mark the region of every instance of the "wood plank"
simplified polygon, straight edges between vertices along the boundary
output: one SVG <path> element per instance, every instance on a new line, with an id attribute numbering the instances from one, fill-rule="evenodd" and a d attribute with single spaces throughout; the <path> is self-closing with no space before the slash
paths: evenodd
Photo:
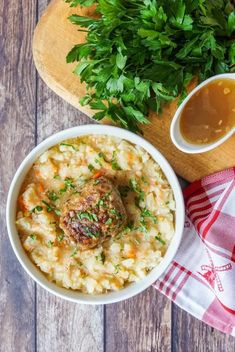
<path id="1" fill-rule="evenodd" d="M 74 44 L 80 43 L 84 41 L 85 33 L 77 31 L 77 26 L 71 24 L 67 19 L 68 16 L 77 12 L 81 13 L 81 9 L 71 8 L 63 0 L 53 0 L 40 20 L 35 31 L 33 44 L 34 60 L 39 73 L 48 86 L 64 99 L 74 106 L 90 116 L 94 113 L 87 107 L 81 107 L 79 103 L 79 98 L 85 95 L 85 85 L 80 83 L 79 78 L 72 73 L 74 65 L 66 64 L 65 57 Z M 189 181 L 193 181 L 207 175 L 234 165 L 235 158 L 234 154 L 235 148 L 235 134 L 222 145 L 214 150 L 206 153 L 193 155 L 182 153 L 174 146 L 170 139 L 169 132 L 169 127 L 176 108 L 176 103 L 172 103 L 166 108 L 160 117 L 155 114 L 151 114 L 151 125 L 147 126 L 143 128 L 146 138 L 158 148 L 167 158 L 175 169 L 176 173 Z M 84 14 L 91 14 L 91 10 L 83 9 Z"/>
<path id="2" fill-rule="evenodd" d="M 78 352 L 88 352 L 92 351 L 99 352 L 103 352 L 103 306 L 96 307 L 80 305 L 67 302 L 55 297 L 38 286 L 37 293 L 37 352 L 49 351 Z M 70 106 L 59 98 L 47 88 L 43 82 L 39 79 L 38 83 L 37 122 L 37 141 L 38 143 L 52 134 L 63 129 L 91 122 L 89 118 Z M 46 5 L 46 1 L 40 1 L 39 14 L 42 10 Z"/>
<path id="3" fill-rule="evenodd" d="M 70 352 L 103 352 L 103 308 L 100 306 L 94 306 L 80 305 L 65 301 L 50 294 L 46 291 L 38 287 L 37 296 L 37 313 L 37 352 L 53 351 Z"/>
<path id="4" fill-rule="evenodd" d="M 186 352 L 190 351 L 203 352 L 235 352 L 235 341 L 234 337 L 224 334 L 210 327 L 209 326 L 193 317 L 175 305 L 173 305 L 173 314 L 172 323 L 173 327 L 172 334 L 172 352 Z"/>
<path id="5" fill-rule="evenodd" d="M 26 155 L 34 146 L 34 118 L 35 96 L 35 79 L 36 75 L 31 52 L 31 40 L 36 21 L 36 3 L 25 0 L 18 2 L 11 0 L 2 0 L 0 8 L 0 19 L 1 49 L 0 64 L 1 68 L 0 85 L 0 153 L 1 157 L 0 180 L 0 216 L 1 230 L 0 253 L 0 276 L 1 280 L 0 299 L 0 351 L 5 352 L 33 352 L 35 344 L 35 331 L 34 327 L 35 307 L 35 286 L 33 282 L 21 267 L 12 250 L 8 238 L 5 223 L 5 210 L 6 198 L 10 182 L 19 164 Z"/>
<path id="6" fill-rule="evenodd" d="M 171 352 L 171 302 L 165 297 L 152 287 L 149 288 L 149 289 L 138 295 L 126 301 L 106 306 L 106 330 L 105 337 L 106 351 L 110 352 L 113 351 L 138 352 Z"/>

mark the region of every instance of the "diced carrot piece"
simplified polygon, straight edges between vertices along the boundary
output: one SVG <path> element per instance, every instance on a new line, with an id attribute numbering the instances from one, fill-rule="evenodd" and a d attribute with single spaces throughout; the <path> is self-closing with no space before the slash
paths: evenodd
<path id="1" fill-rule="evenodd" d="M 128 160 L 129 162 L 133 161 L 133 157 L 132 153 L 128 153 Z"/>
<path id="2" fill-rule="evenodd" d="M 40 193 L 44 192 L 44 186 L 40 183 L 38 183 L 37 187 L 37 191 Z"/>
<path id="3" fill-rule="evenodd" d="M 104 173 L 101 171 L 99 171 L 95 173 L 92 178 L 95 179 L 99 178 L 99 177 L 103 176 Z"/>
<path id="4" fill-rule="evenodd" d="M 128 252 L 127 257 L 130 258 L 135 258 L 136 254 L 135 256 L 135 252 L 136 251 L 132 250 Z"/>
<path id="5" fill-rule="evenodd" d="M 27 207 L 25 205 L 22 194 L 18 199 L 18 203 L 20 208 L 23 212 L 27 211 Z"/>

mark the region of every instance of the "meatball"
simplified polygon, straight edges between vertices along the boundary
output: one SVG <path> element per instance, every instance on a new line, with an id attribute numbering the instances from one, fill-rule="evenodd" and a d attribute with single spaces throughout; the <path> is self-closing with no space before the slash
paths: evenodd
<path id="1" fill-rule="evenodd" d="M 60 226 L 68 237 L 77 243 L 78 247 L 82 249 L 89 249 L 94 247 L 101 243 L 109 236 L 113 237 L 119 233 L 126 224 L 127 220 L 126 212 L 119 192 L 110 180 L 105 177 L 101 177 L 95 180 L 93 179 L 85 183 L 78 193 L 74 194 L 64 203 L 60 220 Z"/>

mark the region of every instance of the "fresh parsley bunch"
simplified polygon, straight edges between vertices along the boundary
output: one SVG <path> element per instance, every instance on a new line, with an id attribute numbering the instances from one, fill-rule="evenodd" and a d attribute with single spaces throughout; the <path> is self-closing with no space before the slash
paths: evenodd
<path id="1" fill-rule="evenodd" d="M 139 131 L 138 123 L 146 124 L 150 121 L 146 117 L 150 108 L 159 113 L 163 105 L 173 100 L 180 95 L 182 100 L 186 95 L 186 87 L 191 80 L 193 76 L 197 75 L 201 81 L 210 76 L 221 73 L 235 71 L 235 42 L 233 36 L 235 29 L 235 9 L 231 1 L 225 0 L 123 0 L 66 0 L 72 7 L 96 5 L 94 18 L 80 16 L 75 13 L 68 18 L 71 22 L 87 30 L 86 42 L 75 46 L 67 56 L 67 62 L 79 62 L 74 72 L 80 76 L 82 82 L 86 82 L 87 90 L 87 95 L 80 100 L 82 105 L 90 104 L 90 108 L 100 110 L 93 115 L 96 120 L 102 120 L 106 115 L 118 124 L 133 131 Z"/>

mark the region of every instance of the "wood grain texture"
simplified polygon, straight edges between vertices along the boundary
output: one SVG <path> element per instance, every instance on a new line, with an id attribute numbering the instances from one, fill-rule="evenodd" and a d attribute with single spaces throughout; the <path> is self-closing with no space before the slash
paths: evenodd
<path id="1" fill-rule="evenodd" d="M 0 65 L 1 69 L 0 82 L 0 153 L 1 157 L 0 180 L 0 220 L 1 226 L 0 261 L 0 352 L 7 352 L 17 351 L 22 352 L 30 352 L 34 350 L 35 342 L 34 316 L 35 306 L 35 285 L 19 264 L 10 246 L 5 225 L 5 210 L 6 198 L 10 182 L 16 169 L 21 161 L 34 146 L 34 121 L 36 71 L 33 64 L 31 49 L 31 40 L 36 21 L 36 3 L 24 0 L 19 2 L 3 0 L 0 7 Z"/>
<path id="2" fill-rule="evenodd" d="M 171 352 L 171 302 L 158 292 L 152 287 L 151 287 L 143 293 L 123 302 L 106 306 L 106 318 L 105 343 L 107 352 L 117 351 L 134 352 Z"/>
<path id="3" fill-rule="evenodd" d="M 39 287 L 37 294 L 37 303 L 38 307 L 37 322 L 37 352 L 53 351 L 64 352 L 90 352 L 94 351 L 99 352 L 103 352 L 103 316 L 102 307 L 87 306 L 68 302 L 55 297 Z"/>
<path id="4" fill-rule="evenodd" d="M 212 328 L 200 321 L 196 319 L 184 311 L 177 307 L 178 306 L 173 305 L 173 312 L 172 327 L 173 331 L 172 340 L 172 351 L 183 352 L 193 352 L 191 351 L 200 352 L 235 352 L 235 338 L 231 336 L 222 333 Z"/>
<path id="5" fill-rule="evenodd" d="M 79 78 L 72 73 L 74 65 L 66 64 L 65 59 L 66 55 L 73 46 L 84 41 L 85 33 L 77 31 L 77 26 L 71 24 L 67 19 L 68 16 L 76 12 L 81 13 L 81 9 L 71 8 L 63 0 L 52 0 L 50 4 L 39 22 L 35 31 L 33 45 L 34 60 L 39 73 L 48 86 L 60 96 L 68 102 L 91 117 L 94 113 L 87 107 L 81 107 L 79 103 L 79 98 L 85 95 L 85 85 L 80 83 Z M 161 116 L 152 113 L 150 119 L 152 124 L 143 128 L 146 139 L 153 143 L 167 158 L 178 174 L 189 181 L 192 181 L 207 175 L 213 172 L 221 170 L 234 165 L 235 161 L 235 134 L 221 146 L 212 151 L 206 153 L 194 155 L 189 155 L 178 151 L 171 142 L 169 134 L 169 128 L 172 117 L 176 109 L 176 103 L 172 103 L 166 108 Z M 91 14 L 91 10 L 83 9 L 83 13 L 87 15 Z"/>

